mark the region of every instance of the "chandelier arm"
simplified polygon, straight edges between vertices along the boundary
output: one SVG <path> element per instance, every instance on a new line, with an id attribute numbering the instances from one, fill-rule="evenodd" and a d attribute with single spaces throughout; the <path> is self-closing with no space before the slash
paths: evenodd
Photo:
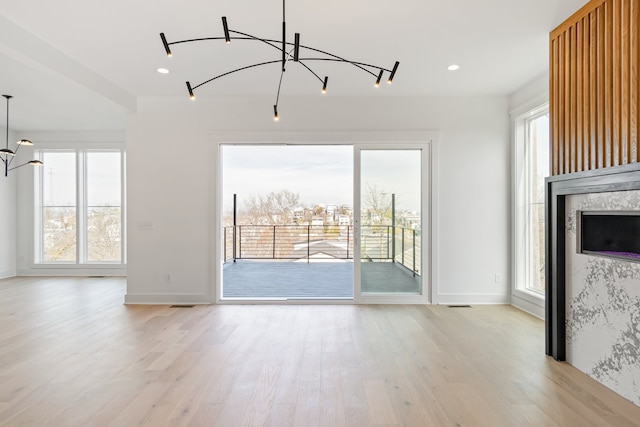
<path id="1" fill-rule="evenodd" d="M 307 61 L 326 61 L 341 62 L 345 62 L 356 66 L 367 67 L 388 72 L 392 72 L 392 70 L 370 64 L 365 63 L 346 60 L 335 58 L 315 58 L 300 58 L 300 61 L 304 60 Z M 377 75 L 368 70 L 364 70 L 377 77 Z"/>
<path id="2" fill-rule="evenodd" d="M 236 69 L 216 76 L 199 84 L 192 87 L 192 91 L 210 82 L 220 78 L 237 72 L 256 67 L 264 65 L 267 65 L 275 63 L 281 63 L 281 60 L 273 60 L 254 64 Z M 304 67 L 308 70 L 321 82 L 323 81 L 317 74 L 310 69 L 307 65 L 300 62 Z M 286 55 L 290 58 L 291 56 L 290 54 Z M 276 46 L 273 46 L 278 49 L 280 49 Z"/>
<path id="3" fill-rule="evenodd" d="M 318 49 L 303 45 L 299 47 L 329 56 L 332 58 L 301 58 L 307 60 L 322 60 L 348 63 L 376 77 L 377 75 L 364 67 L 368 67 L 391 72 L 392 70 L 386 68 L 364 63 L 349 60 L 334 54 Z M 233 30 L 229 30 L 230 33 L 238 34 L 245 37 L 231 37 L 231 40 L 247 40 L 258 41 L 266 44 L 281 52 L 284 50 L 275 43 L 282 43 L 282 40 L 266 39 L 261 38 L 242 32 Z M 226 40 L 225 37 L 209 37 L 203 38 L 190 39 L 172 42 L 167 44 L 169 45 L 193 42 L 215 40 Z M 294 42 L 287 42 L 284 44 L 294 46 Z"/>
<path id="4" fill-rule="evenodd" d="M 305 46 L 301 46 L 299 47 L 304 48 L 320 53 L 330 56 L 332 58 L 302 58 L 299 60 L 321 60 L 338 62 L 342 62 L 350 64 L 368 73 L 375 77 L 378 77 L 375 73 L 364 67 L 369 67 L 380 70 L 384 70 L 390 72 L 392 71 L 384 68 L 372 65 L 359 62 L 352 61 L 338 56 L 318 49 L 312 48 Z"/>
<path id="5" fill-rule="evenodd" d="M 233 30 L 229 30 L 230 33 L 236 33 L 245 37 L 230 37 L 230 40 L 247 40 L 258 41 L 263 42 L 276 49 L 280 52 L 283 49 L 275 44 L 281 44 L 281 40 L 265 39 L 261 38 L 245 33 L 238 31 Z M 208 37 L 204 38 L 187 39 L 176 41 L 167 44 L 169 45 L 180 44 L 203 41 L 218 40 L 226 40 L 226 37 Z M 293 43 L 287 42 L 288 45 L 294 45 Z"/>
<path id="6" fill-rule="evenodd" d="M 10 168 L 9 169 L 7 164 L 7 171 L 11 171 L 16 169 L 30 164 L 30 162 L 25 162 L 27 163 L 24 163 L 20 165 Z"/>
<path id="7" fill-rule="evenodd" d="M 15 151 L 14 150 L 14 155 L 9 159 L 7 159 L 7 167 L 9 167 L 10 166 L 17 155 L 18 152 L 21 146 L 21 144 L 18 144 L 18 145 Z M 11 170 L 10 168 L 9 170 Z"/>
<path id="8" fill-rule="evenodd" d="M 368 67 L 383 70 L 391 73 L 391 70 L 385 68 L 359 62 L 351 61 L 341 57 L 322 50 L 303 45 L 299 45 L 300 48 L 303 48 L 332 57 L 324 59 L 339 62 L 343 62 L 351 64 L 359 68 L 377 78 L 377 75 L 363 67 Z M 279 43 L 282 41 L 270 39 L 264 39 L 245 33 L 233 30 L 230 30 L 230 32 L 242 35 L 256 41 L 260 41 L 280 51 L 284 50 L 273 43 Z M 282 45 L 288 45 L 295 46 L 295 43 L 287 42 Z M 323 60 L 320 58 L 309 58 L 312 60 Z M 242 37 L 237 39 L 243 39 Z M 299 60 L 305 59 L 303 58 Z"/>
<path id="9" fill-rule="evenodd" d="M 231 33 L 239 34 L 246 37 L 240 38 L 236 38 L 243 40 L 250 40 L 259 41 L 264 43 L 278 50 L 283 52 L 287 56 L 286 62 L 292 59 L 291 52 L 286 53 L 282 48 L 275 44 L 281 42 L 277 40 L 268 39 L 264 39 L 245 33 L 233 30 L 230 30 Z M 323 82 L 322 78 L 320 77 L 307 66 L 304 64 L 302 64 L 305 68 L 311 72 L 320 82 Z M 290 45 L 295 47 L 295 43 L 286 42 L 288 43 L 283 43 L 283 46 Z"/>
<path id="10" fill-rule="evenodd" d="M 180 44 L 194 42 L 202 41 L 217 40 L 225 40 L 225 37 L 205 37 L 207 38 L 202 38 L 188 39 L 176 41 L 166 44 L 170 46 L 176 44 Z"/>
<path id="11" fill-rule="evenodd" d="M 287 53 L 280 47 L 276 44 L 281 42 L 277 40 L 268 39 L 264 39 L 254 36 L 250 34 L 238 31 L 233 30 L 229 30 L 230 33 L 236 33 L 245 37 L 231 37 L 232 40 L 236 39 L 241 40 L 249 40 L 258 41 L 264 43 L 273 48 L 284 53 L 287 57 L 286 61 L 288 62 L 291 58 L 291 52 Z M 302 64 L 305 68 L 311 72 L 321 83 L 323 80 L 319 75 L 312 71 L 309 67 L 304 64 Z M 295 43 L 286 42 L 288 43 L 283 43 L 283 46 L 290 45 L 295 47 Z M 225 39 L 223 38 L 211 38 L 214 39 Z M 199 40 L 206 40 L 204 39 L 196 39 Z"/>
<path id="12" fill-rule="evenodd" d="M 308 66 L 301 61 L 303 60 L 300 60 L 296 62 L 298 62 L 305 68 L 310 72 L 322 83 L 324 82 L 324 80 Z"/>
<path id="13" fill-rule="evenodd" d="M 375 77 L 378 75 L 363 67 L 368 67 L 383 70 L 389 72 L 393 71 L 382 67 L 380 67 L 373 65 L 349 60 L 322 50 L 303 45 L 299 45 L 300 48 L 304 48 L 316 52 L 324 54 L 333 58 L 302 58 L 299 60 L 323 60 L 348 63 L 357 67 L 370 74 Z M 250 38 L 250 39 L 263 42 L 271 46 L 280 51 L 284 50 L 273 43 L 281 43 L 277 40 L 267 39 L 263 39 L 244 33 L 236 31 L 230 31 L 232 32 L 243 35 Z M 284 43 L 287 45 L 295 46 L 295 43 L 289 42 Z M 318 77 L 321 81 L 323 80 Z"/>
<path id="14" fill-rule="evenodd" d="M 263 39 L 244 33 L 232 30 L 229 30 L 230 33 L 234 33 L 239 34 L 246 37 L 230 37 L 230 40 L 245 40 L 266 41 L 274 43 L 282 43 L 279 40 Z M 168 45 L 181 44 L 194 42 L 216 40 L 226 40 L 226 37 L 207 37 L 203 38 L 188 39 L 181 40 L 168 43 Z M 280 51 L 282 49 L 277 46 L 269 44 Z M 291 42 L 286 44 L 292 44 Z"/>
<path id="15" fill-rule="evenodd" d="M 232 39 L 245 40 L 250 40 L 259 41 L 264 43 L 278 50 L 279 51 L 284 52 L 284 48 L 277 45 L 281 43 L 281 40 L 265 39 L 261 38 L 250 34 L 234 30 L 230 30 L 230 32 L 244 36 L 245 37 L 232 37 Z M 290 45 L 294 46 L 293 43 L 286 43 L 282 46 Z"/>
<path id="16" fill-rule="evenodd" d="M 325 81 L 308 66 L 300 61 L 300 60 L 294 62 L 298 62 L 306 69 L 311 73 L 322 83 Z M 294 50 L 287 52 L 287 62 L 291 61 L 293 58 L 292 54 L 290 53 Z"/>
<path id="17" fill-rule="evenodd" d="M 286 67 L 286 62 L 287 62 L 291 59 L 291 55 L 289 51 L 288 54 L 284 49 L 283 52 L 282 66 L 277 92 L 276 99 L 274 107 L 277 115 L 277 108 L 279 104 L 279 99 L 284 73 L 286 70 L 285 65 Z M 284 48 L 284 43 L 283 46 Z"/>
<path id="18" fill-rule="evenodd" d="M 283 78 L 285 70 L 284 67 L 281 71 L 277 92 L 275 106 L 276 108 L 276 110 L 279 103 L 279 99 L 281 88 Z"/>
<path id="19" fill-rule="evenodd" d="M 256 67 L 276 63 L 281 63 L 281 60 L 273 60 L 254 64 L 236 69 L 216 76 L 191 88 L 194 90 L 212 81 L 217 79 L 237 72 Z"/>

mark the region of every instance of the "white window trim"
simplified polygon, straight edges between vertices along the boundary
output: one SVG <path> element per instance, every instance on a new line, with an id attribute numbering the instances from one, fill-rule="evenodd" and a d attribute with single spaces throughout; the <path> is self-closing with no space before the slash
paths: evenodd
<path id="1" fill-rule="evenodd" d="M 41 262 L 41 247 L 42 229 L 41 208 L 39 204 L 41 200 L 42 177 L 41 168 L 34 169 L 33 226 L 33 235 L 30 262 L 27 269 L 21 271 L 21 275 L 89 275 L 122 276 L 126 275 L 127 252 L 126 247 L 126 153 L 123 144 L 109 144 L 103 147 L 92 143 L 90 147 L 80 147 L 75 144 L 65 144 L 59 147 L 48 146 L 35 151 L 36 158 L 41 158 L 42 152 L 76 152 L 76 180 L 77 184 L 76 195 L 78 230 L 83 230 L 84 215 L 86 195 L 84 184 L 86 180 L 86 154 L 93 152 L 120 152 L 121 166 L 121 224 L 122 229 L 121 262 L 107 262 L 101 263 L 83 262 L 86 258 L 86 250 L 82 243 L 84 238 L 83 233 L 79 233 L 77 245 L 75 262 Z"/>
<path id="2" fill-rule="evenodd" d="M 512 212 L 512 302 L 519 307 L 539 317 L 544 317 L 545 297 L 544 293 L 525 288 L 524 284 L 528 279 L 528 269 L 527 260 L 529 255 L 528 240 L 528 227 L 526 219 L 526 214 L 528 198 L 528 168 L 525 162 L 528 148 L 526 143 L 529 129 L 527 124 L 533 119 L 549 112 L 549 101 L 544 101 L 511 112 L 512 122 L 513 157 L 512 175 L 513 195 Z"/>

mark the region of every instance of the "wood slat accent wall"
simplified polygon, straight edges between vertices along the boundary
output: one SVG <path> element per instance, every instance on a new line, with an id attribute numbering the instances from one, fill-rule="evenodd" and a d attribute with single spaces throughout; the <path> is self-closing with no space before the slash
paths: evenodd
<path id="1" fill-rule="evenodd" d="M 638 96 L 640 0 L 592 0 L 550 33 L 550 102 L 551 144 L 551 175 L 557 175 L 639 162 L 638 124 L 639 120 Z"/>

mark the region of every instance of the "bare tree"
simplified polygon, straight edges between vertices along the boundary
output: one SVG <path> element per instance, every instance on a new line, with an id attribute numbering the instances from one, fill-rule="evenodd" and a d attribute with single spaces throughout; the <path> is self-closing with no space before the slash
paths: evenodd
<path id="1" fill-rule="evenodd" d="M 121 261 L 121 211 L 119 207 L 101 207 L 99 208 L 92 208 L 88 214 L 87 223 L 87 243 L 88 259 L 94 261 Z"/>
<path id="2" fill-rule="evenodd" d="M 381 224 L 387 219 L 391 219 L 391 194 L 383 190 L 379 190 L 375 185 L 368 185 L 363 197 L 363 199 L 366 205 L 362 209 L 367 209 L 370 215 L 368 219 L 371 224 Z"/>
<path id="3" fill-rule="evenodd" d="M 244 203 L 244 208 L 241 213 L 244 217 L 244 221 L 249 224 L 256 225 L 284 225 L 293 223 L 293 210 L 299 203 L 299 194 L 284 189 L 277 192 L 271 192 L 265 195 L 253 195 L 248 197 Z"/>
<path id="4" fill-rule="evenodd" d="M 119 207 L 102 207 L 91 209 L 87 216 L 87 233 L 86 238 L 87 256 L 89 261 L 121 261 L 121 212 Z M 44 231 L 43 248 L 43 258 L 47 261 L 76 261 L 77 236 L 76 223 L 76 208 L 50 208 L 43 211 L 43 227 Z"/>
<path id="5" fill-rule="evenodd" d="M 43 245 L 43 255 L 45 261 L 75 261 L 76 257 L 76 215 L 75 208 L 45 208 L 43 214 L 43 230 L 44 234 Z"/>

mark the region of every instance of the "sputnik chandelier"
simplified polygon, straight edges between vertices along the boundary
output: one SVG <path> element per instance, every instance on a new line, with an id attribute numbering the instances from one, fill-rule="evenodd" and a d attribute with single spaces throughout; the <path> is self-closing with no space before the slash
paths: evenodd
<path id="1" fill-rule="evenodd" d="M 9 100 L 13 97 L 10 95 L 1 95 L 6 98 L 6 137 L 5 148 L 0 148 L 0 159 L 4 163 L 5 177 L 7 177 L 9 171 L 10 171 L 29 164 L 36 166 L 40 166 L 44 164 L 39 160 L 34 160 L 12 167 L 10 167 L 21 146 L 26 145 L 33 145 L 30 140 L 22 139 L 16 142 L 17 146 L 15 151 L 9 149 Z"/>
<path id="2" fill-rule="evenodd" d="M 328 76 L 322 78 L 307 64 L 316 61 L 329 61 L 350 64 L 371 75 L 375 78 L 375 87 L 379 86 L 385 72 L 389 73 L 387 83 L 392 83 L 399 65 L 397 60 L 391 69 L 369 64 L 349 60 L 325 51 L 300 44 L 300 33 L 295 33 L 293 42 L 287 41 L 286 35 L 285 0 L 283 0 L 282 40 L 265 39 L 242 32 L 230 29 L 226 17 L 222 17 L 224 36 L 182 40 L 178 41 L 168 42 L 164 33 L 159 33 L 168 58 L 172 56 L 171 45 L 211 40 L 225 40 L 228 45 L 234 40 L 257 41 L 265 44 L 281 52 L 281 58 L 269 61 L 252 64 L 220 74 L 196 85 L 192 86 L 190 82 L 186 82 L 187 89 L 191 100 L 195 99 L 194 91 L 200 87 L 215 80 L 234 73 L 257 67 L 274 64 L 281 63 L 280 77 L 274 104 L 274 120 L 279 120 L 278 107 L 282 82 L 288 61 L 299 64 L 312 74 L 322 84 L 322 94 L 327 92 Z M 314 56 L 306 57 L 300 55 L 305 50 L 322 56 Z"/>

